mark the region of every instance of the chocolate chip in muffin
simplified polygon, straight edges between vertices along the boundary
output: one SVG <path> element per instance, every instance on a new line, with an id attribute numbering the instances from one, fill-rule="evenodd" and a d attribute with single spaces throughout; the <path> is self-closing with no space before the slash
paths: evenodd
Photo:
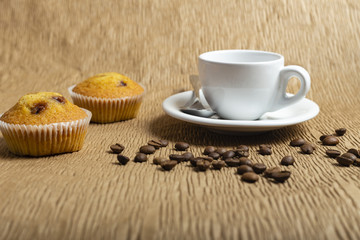
<path id="1" fill-rule="evenodd" d="M 121 81 L 118 86 L 119 87 L 124 87 L 128 85 L 123 81 Z"/>
<path id="2" fill-rule="evenodd" d="M 44 111 L 47 107 L 47 103 L 38 103 L 33 107 L 31 109 L 31 113 L 34 114 L 39 114 Z"/>
<path id="3" fill-rule="evenodd" d="M 51 98 L 62 104 L 65 104 L 66 101 L 64 97 L 62 96 L 54 96 Z"/>

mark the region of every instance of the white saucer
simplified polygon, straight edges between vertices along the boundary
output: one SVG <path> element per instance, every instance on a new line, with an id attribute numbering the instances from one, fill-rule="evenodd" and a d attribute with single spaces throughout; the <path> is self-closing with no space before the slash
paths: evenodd
<path id="1" fill-rule="evenodd" d="M 255 120 L 251 121 L 245 120 L 233 120 L 219 119 L 199 117 L 185 113 L 179 110 L 192 96 L 192 91 L 188 91 L 173 95 L 164 100 L 162 105 L 165 112 L 170 116 L 183 121 L 204 126 L 215 132 L 229 134 L 247 134 L 264 132 L 281 128 L 287 126 L 295 125 L 313 118 L 319 113 L 319 106 L 314 102 L 305 98 L 295 104 L 277 111 L 264 114 L 260 120 Z"/>

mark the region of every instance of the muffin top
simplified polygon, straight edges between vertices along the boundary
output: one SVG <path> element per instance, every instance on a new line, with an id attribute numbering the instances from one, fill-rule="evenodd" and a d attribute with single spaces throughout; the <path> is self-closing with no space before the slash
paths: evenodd
<path id="1" fill-rule="evenodd" d="M 118 73 L 110 72 L 108 73 L 102 73 L 89 78 L 82 82 L 78 84 L 73 88 L 73 92 L 83 95 L 101 98 L 118 98 L 129 97 L 138 95 L 143 94 L 144 90 L 139 84 L 125 76 Z"/>
<path id="2" fill-rule="evenodd" d="M 28 94 L 20 98 L 18 102 L 10 109 L 1 116 L 0 120 L 9 123 L 14 124 L 37 125 L 49 124 L 53 123 L 75 121 L 87 117 L 86 112 L 77 106 L 73 104 L 63 97 L 61 94 L 52 92 L 40 92 Z"/>

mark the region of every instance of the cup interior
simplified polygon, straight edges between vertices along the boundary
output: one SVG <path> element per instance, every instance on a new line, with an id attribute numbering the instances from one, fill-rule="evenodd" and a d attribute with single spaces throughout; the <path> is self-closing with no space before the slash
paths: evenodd
<path id="1" fill-rule="evenodd" d="M 250 50 L 221 50 L 217 51 L 207 52 L 200 55 L 199 58 L 205 61 L 210 62 L 219 63 L 234 64 L 257 63 L 261 63 L 277 61 L 282 59 L 283 57 L 282 55 L 275 53 L 262 51 Z"/>

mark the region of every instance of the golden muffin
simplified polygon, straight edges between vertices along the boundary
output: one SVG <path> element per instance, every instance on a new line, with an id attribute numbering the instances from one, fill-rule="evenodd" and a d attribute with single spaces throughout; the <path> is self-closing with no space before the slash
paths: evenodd
<path id="1" fill-rule="evenodd" d="M 39 156 L 56 154 L 61 153 L 77 151 L 82 148 L 85 137 L 91 116 L 91 112 L 80 108 L 67 100 L 61 94 L 52 92 L 40 92 L 26 95 L 20 98 L 17 103 L 0 117 L 0 129 L 11 152 L 20 155 Z"/>
<path id="2" fill-rule="evenodd" d="M 142 86 L 129 78 L 118 73 L 111 72 L 109 73 L 104 73 L 93 76 L 78 84 L 69 88 L 69 91 L 75 104 L 79 106 L 87 109 L 92 112 L 92 122 L 105 123 L 113 122 L 130 119 L 136 117 L 140 107 L 145 90 Z"/>

